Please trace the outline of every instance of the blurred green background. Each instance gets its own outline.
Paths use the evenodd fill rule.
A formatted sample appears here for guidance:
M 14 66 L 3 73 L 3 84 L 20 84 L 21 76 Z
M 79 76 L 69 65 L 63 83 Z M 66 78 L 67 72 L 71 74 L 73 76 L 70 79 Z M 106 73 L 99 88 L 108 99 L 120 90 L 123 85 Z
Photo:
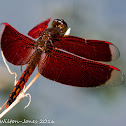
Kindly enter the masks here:
M 71 29 L 71 35 L 73 35 L 88 39 L 97 39 L 109 41 L 116 45 L 120 51 L 120 58 L 117 60 L 111 63 L 112 65 L 118 67 L 125 75 L 126 71 L 125 63 L 126 64 L 126 4 L 126 0 L 61 0 L 21 0 L 0 0 L 0 23 L 7 22 L 15 28 L 20 32 L 27 35 L 28 31 L 32 28 L 37 24 L 41 22 L 50 17 L 52 20 L 56 18 L 61 18 L 65 20 L 68 24 Z M 28 102 L 28 98 L 23 99 L 19 104 L 6 115 L 1 119 L 25 120 L 23 119 L 33 120 L 37 120 L 46 119 L 53 120 L 56 122 L 53 124 L 42 124 L 44 126 L 48 125 L 53 126 L 114 126 L 126 126 L 126 88 L 125 84 L 121 86 L 116 87 L 104 88 L 81 88 L 68 86 L 57 83 L 40 76 L 33 86 L 29 89 L 28 93 L 30 93 L 32 97 L 32 100 L 30 105 L 27 109 L 23 109 Z M 14 76 L 9 74 L 0 55 L 0 107 L 6 101 L 10 94 L 13 88 Z M 14 66 L 9 63 L 11 70 L 18 73 L 18 79 L 20 76 L 20 67 Z M 37 67 L 33 74 L 30 78 L 28 82 L 37 74 Z M 21 124 L 14 124 L 20 126 L 27 125 L 32 125 L 19 123 Z M 31 124 L 34 125 L 39 126 L 40 124 Z M 6 126 L 9 124 L 0 124 Z M 25 69 L 25 66 L 22 68 Z

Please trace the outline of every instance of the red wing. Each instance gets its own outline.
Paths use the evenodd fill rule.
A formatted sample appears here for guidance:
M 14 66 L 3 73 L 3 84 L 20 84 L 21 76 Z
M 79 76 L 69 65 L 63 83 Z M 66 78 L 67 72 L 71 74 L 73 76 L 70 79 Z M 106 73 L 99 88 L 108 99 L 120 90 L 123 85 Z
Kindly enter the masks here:
M 36 39 L 36 37 L 37 39 L 42 31 L 43 33 L 48 26 L 49 21 L 50 23 L 51 18 L 50 18 L 46 20 L 36 26 L 31 30 L 28 32 L 28 35 Z
M 97 62 L 98 61 L 89 60 L 85 58 L 81 58 L 59 50 L 57 49 L 53 49 L 55 50 L 50 51 L 50 53 L 43 53 L 41 57 L 40 61 L 38 65 L 38 69 L 41 74 L 42 75 L 47 78 L 52 80 L 58 82 L 68 85 L 76 86 L 81 87 L 92 87 L 104 85 L 106 86 L 109 85 L 119 85 L 123 83 L 124 83 L 124 77 L 123 73 L 120 72 L 119 69 L 109 65 Z
M 20 33 L 11 26 L 9 24 L 5 23 L 4 23 L 0 25 L 0 33 L 1 47 L 5 57 L 7 60 L 9 62 L 15 65 L 22 65 L 26 64 L 29 60 L 31 56 L 34 51 L 33 47 L 34 45 L 34 40 L 31 39 L 27 37 Z
M 94 60 L 99 61 L 110 61 L 118 58 L 119 56 L 119 51 L 112 43 L 104 41 L 98 40 L 88 40 L 73 36 L 58 36 L 57 38 L 53 38 L 53 42 L 55 47 L 60 48 L 67 51 L 83 57 Z

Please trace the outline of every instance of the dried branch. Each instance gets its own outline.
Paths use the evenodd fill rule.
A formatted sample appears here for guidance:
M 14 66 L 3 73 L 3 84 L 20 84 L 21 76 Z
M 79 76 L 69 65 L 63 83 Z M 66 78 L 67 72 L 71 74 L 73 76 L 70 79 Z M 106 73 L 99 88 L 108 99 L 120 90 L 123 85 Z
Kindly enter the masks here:
M 19 103 L 22 98 L 23 100 L 23 98 L 28 96 L 30 94 L 25 94 L 28 90 L 30 88 L 40 75 L 40 73 L 37 73 L 36 75 L 32 80 L 27 86 L 24 90 L 23 88 L 23 91 L 19 94 L 14 102 L 6 109 L 0 114 L 0 118 L 1 118 L 11 110 L 15 105 Z M 25 106 L 25 108 L 26 108 L 26 107 Z

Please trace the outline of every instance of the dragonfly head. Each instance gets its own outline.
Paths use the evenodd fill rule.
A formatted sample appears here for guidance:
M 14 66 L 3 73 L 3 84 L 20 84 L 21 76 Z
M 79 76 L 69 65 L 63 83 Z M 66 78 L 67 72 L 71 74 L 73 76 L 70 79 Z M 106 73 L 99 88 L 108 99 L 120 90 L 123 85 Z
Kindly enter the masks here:
M 52 25 L 51 23 L 52 28 L 58 28 L 64 33 L 67 31 L 68 27 L 66 22 L 62 19 L 55 19 L 52 23 Z

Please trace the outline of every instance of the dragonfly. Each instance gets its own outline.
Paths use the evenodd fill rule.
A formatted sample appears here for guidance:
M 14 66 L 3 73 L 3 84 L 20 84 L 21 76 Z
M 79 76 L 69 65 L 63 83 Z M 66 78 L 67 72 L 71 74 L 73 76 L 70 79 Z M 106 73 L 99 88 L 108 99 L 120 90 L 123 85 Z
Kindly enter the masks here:
M 64 84 L 79 87 L 92 87 L 111 86 L 120 85 L 124 83 L 124 74 L 117 68 L 113 66 L 109 65 L 103 62 L 109 62 L 118 58 L 120 54 L 118 48 L 110 42 L 101 40 L 87 40 L 79 37 L 68 35 L 64 35 L 68 28 L 67 23 L 62 19 L 55 19 L 52 23 L 50 28 L 47 28 L 51 18 L 49 18 L 36 26 L 28 32 L 29 37 L 22 34 L 15 29 L 7 23 L 2 23 L 0 26 L 0 34 L 1 48 L 6 59 L 6 60 L 14 65 L 18 65 L 19 66 L 28 64 L 26 68 L 12 91 L 6 104 L 7 109 L 15 100 L 24 87 L 30 76 L 38 65 L 38 70 L 42 76 L 54 81 Z

